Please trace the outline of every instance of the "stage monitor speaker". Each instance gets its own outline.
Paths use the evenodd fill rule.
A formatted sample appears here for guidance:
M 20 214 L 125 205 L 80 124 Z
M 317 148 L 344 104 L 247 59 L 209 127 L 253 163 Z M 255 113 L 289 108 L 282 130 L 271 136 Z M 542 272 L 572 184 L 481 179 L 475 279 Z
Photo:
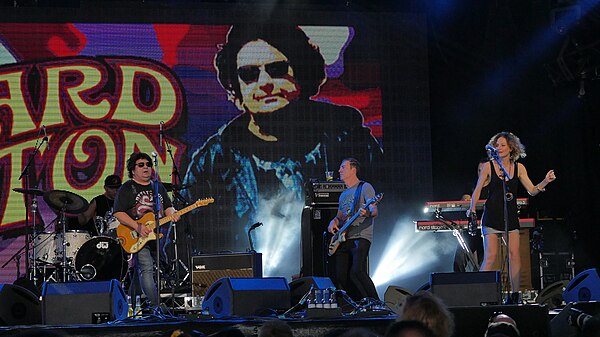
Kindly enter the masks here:
M 311 276 L 300 278 L 289 283 L 289 285 L 291 296 L 291 304 L 297 304 L 302 298 L 311 288 L 323 290 L 329 288 L 336 288 L 330 278 L 326 277 L 318 277 Z
M 329 222 L 337 215 L 337 205 L 332 205 L 328 206 L 305 206 L 302 212 L 301 223 L 302 276 L 315 276 L 334 277 L 335 269 L 333 265 L 333 258 L 329 258 L 327 252 L 330 236 L 326 233 Z
M 42 320 L 39 299 L 35 294 L 23 287 L 17 285 L 5 284 L 0 284 L 0 326 L 21 325 L 41 324 Z
M 584 301 L 600 301 L 600 278 L 598 274 L 598 270 L 594 268 L 586 270 L 575 276 L 566 287 L 563 293 L 563 299 L 566 303 Z
M 397 286 L 389 286 L 386 290 L 384 294 L 384 301 L 396 314 L 400 314 L 403 305 L 406 300 L 406 298 L 412 295 L 412 292 L 404 288 Z
M 91 282 L 53 283 L 44 283 L 42 291 L 42 317 L 43 324 L 94 324 L 127 318 L 128 305 L 125 293 L 119 282 L 114 279 L 110 281 Z
M 272 314 L 277 311 L 290 309 L 290 290 L 286 279 L 282 277 L 269 277 L 267 278 L 223 278 L 216 281 L 208 290 L 204 298 L 202 305 L 202 309 L 207 311 L 212 315 L 216 317 L 247 316 L 259 316 L 265 313 Z
M 476 306 L 495 305 L 501 303 L 501 292 L 500 273 L 496 271 L 487 271 L 485 272 L 440 273 L 431 273 L 430 278 L 431 289 L 432 293 L 441 298 L 447 306 Z
M 192 257 L 192 292 L 194 296 L 204 296 L 211 285 L 220 279 L 225 277 L 244 278 L 262 278 L 262 254 L 258 253 L 226 253 L 224 254 L 205 254 Z
M 543 288 L 542 290 L 536 298 L 535 301 L 539 304 L 547 305 L 549 309 L 553 309 L 562 305 L 563 301 L 562 294 L 566 288 L 569 281 L 565 280 L 561 280 L 553 283 Z

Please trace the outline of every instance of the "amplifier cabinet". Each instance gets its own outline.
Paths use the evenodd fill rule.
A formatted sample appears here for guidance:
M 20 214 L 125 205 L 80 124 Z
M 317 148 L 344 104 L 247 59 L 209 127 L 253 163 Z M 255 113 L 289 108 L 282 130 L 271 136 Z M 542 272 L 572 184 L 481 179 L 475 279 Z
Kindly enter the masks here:
M 224 254 L 203 254 L 192 257 L 192 292 L 193 296 L 204 296 L 209 287 L 218 280 L 225 277 L 242 278 L 262 278 L 262 254 L 258 253 L 226 253 Z

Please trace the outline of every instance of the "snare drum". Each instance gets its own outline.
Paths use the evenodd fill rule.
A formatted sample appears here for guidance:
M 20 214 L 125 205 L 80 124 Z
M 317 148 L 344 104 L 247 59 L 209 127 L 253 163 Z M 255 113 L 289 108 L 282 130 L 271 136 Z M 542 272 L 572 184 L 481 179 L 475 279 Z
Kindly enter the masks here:
M 97 236 L 84 243 L 77 253 L 75 265 L 77 272 L 82 279 L 87 281 L 92 280 L 107 280 L 116 279 L 122 281 L 126 275 L 128 267 L 127 260 L 127 255 L 117 240 L 106 236 Z

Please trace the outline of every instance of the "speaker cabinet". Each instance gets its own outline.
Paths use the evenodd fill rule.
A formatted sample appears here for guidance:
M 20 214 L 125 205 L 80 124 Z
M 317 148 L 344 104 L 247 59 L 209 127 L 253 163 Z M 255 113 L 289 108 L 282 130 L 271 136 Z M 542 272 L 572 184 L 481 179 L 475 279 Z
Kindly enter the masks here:
M 5 284 L 0 284 L 0 326 L 21 325 L 41 324 L 42 320 L 39 299 L 35 294 L 23 287 L 17 285 Z
M 568 281 L 564 280 L 563 281 L 559 281 L 545 287 L 539 294 L 536 299 L 536 303 L 547 305 L 549 309 L 553 309 L 562 305 L 563 301 L 562 294 L 566 288 Z
M 563 293 L 563 299 L 566 303 L 582 301 L 600 301 L 600 278 L 597 269 L 588 269 L 575 276 L 566 287 Z
M 403 306 L 406 300 L 406 298 L 412 295 L 412 293 L 410 290 L 397 286 L 389 286 L 386 290 L 384 294 L 384 301 L 396 314 L 400 314 Z
M 128 309 L 128 305 L 125 293 L 120 283 L 116 280 L 111 281 L 91 282 L 57 283 L 44 283 L 42 291 L 42 317 L 43 324 L 94 324 L 121 319 L 127 317 Z
M 430 276 L 431 292 L 441 298 L 447 306 L 480 306 L 501 304 L 501 294 L 500 273 L 496 271 L 488 271 L 486 272 L 443 273 L 432 273 Z
M 225 277 L 244 278 L 262 278 L 262 254 L 258 253 L 228 253 L 226 254 L 205 254 L 192 257 L 192 292 L 194 296 L 204 296 L 210 286 L 218 280 Z
M 259 316 L 264 312 L 271 314 L 275 311 L 290 309 L 290 290 L 286 279 L 282 277 L 270 277 L 268 278 L 223 278 L 216 281 L 208 290 L 204 298 L 202 305 L 202 309 L 207 311 L 212 315 L 216 317 L 247 316 Z
M 289 285 L 291 296 L 291 303 L 294 304 L 298 303 L 307 292 L 313 287 L 313 289 L 319 289 L 321 290 L 329 288 L 334 288 L 334 285 L 330 278 L 326 277 L 315 277 L 312 276 L 308 277 L 303 277 L 293 281 L 289 283 Z
M 330 221 L 337 215 L 337 205 L 332 205 L 328 207 L 322 206 L 305 206 L 302 212 L 301 225 L 302 276 L 317 276 L 334 277 L 335 271 L 333 264 L 333 259 L 328 257 L 327 251 L 330 237 L 327 233 L 327 228 Z

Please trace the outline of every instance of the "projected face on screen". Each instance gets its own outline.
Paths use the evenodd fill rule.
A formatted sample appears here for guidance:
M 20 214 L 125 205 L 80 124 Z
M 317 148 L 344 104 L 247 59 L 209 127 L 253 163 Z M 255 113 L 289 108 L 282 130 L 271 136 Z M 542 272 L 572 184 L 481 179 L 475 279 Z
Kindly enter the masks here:
M 293 71 L 286 56 L 270 44 L 262 40 L 246 43 L 237 54 L 237 70 L 240 89 L 241 99 L 236 101 L 236 105 L 242 110 L 252 113 L 269 113 L 284 107 L 294 100 L 298 98 L 300 90 L 295 80 Z
M 418 173 L 418 179 L 404 179 L 402 190 L 409 194 L 427 184 L 429 161 L 428 104 L 423 100 L 427 77 L 415 65 L 426 61 L 420 30 L 414 32 L 412 16 L 395 22 L 393 31 L 383 22 L 378 30 L 353 21 L 354 27 L 317 14 L 313 25 L 241 22 L 235 17 L 216 20 L 222 24 L 202 25 L 179 21 L 175 24 L 79 22 L 65 23 L 0 23 L 0 177 L 0 232 L 22 230 L 26 223 L 27 207 L 35 197 L 39 206 L 39 226 L 50 224 L 57 218 L 41 196 L 12 193 L 13 188 L 36 188 L 43 191 L 67 190 L 89 200 L 104 192 L 103 179 L 110 174 L 127 177 L 126 157 L 134 151 L 158 152 L 158 172 L 162 181 L 187 186 L 177 192 L 190 201 L 213 196 L 215 203 L 187 215 L 190 249 L 197 252 L 242 251 L 248 247 L 248 229 L 259 220 L 265 225 L 253 231 L 255 248 L 271 258 L 264 275 L 281 261 L 296 261 L 289 254 L 296 251 L 301 215 L 304 205 L 304 184 L 311 179 L 325 179 L 325 171 L 335 171 L 343 158 L 353 156 L 363 164 L 361 177 L 377 186 L 374 177 L 385 177 L 382 146 L 384 101 L 388 110 L 389 129 L 405 137 L 387 137 L 394 164 L 402 173 L 393 176 L 412 177 Z M 18 178 L 31 157 L 27 180 Z M 49 142 L 33 151 L 46 134 Z M 256 130 L 276 138 L 257 137 Z M 286 262 L 286 267 L 297 272 L 298 267 Z

